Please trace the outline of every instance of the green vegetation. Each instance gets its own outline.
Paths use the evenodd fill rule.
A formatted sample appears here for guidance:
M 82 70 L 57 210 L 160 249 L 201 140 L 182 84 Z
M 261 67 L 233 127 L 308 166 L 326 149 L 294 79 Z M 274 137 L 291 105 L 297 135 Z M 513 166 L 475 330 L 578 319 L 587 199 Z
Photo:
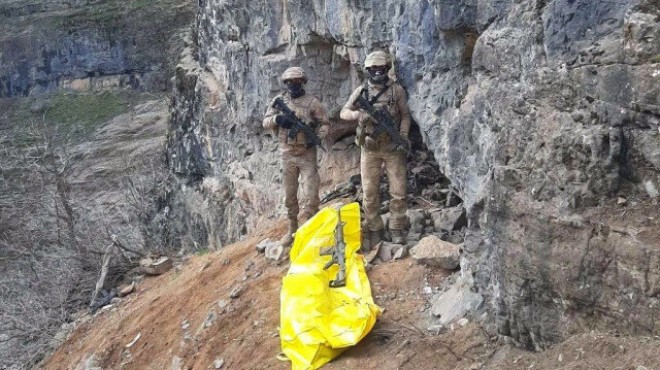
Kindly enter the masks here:
M 58 129 L 72 133 L 74 137 L 80 140 L 84 139 L 107 121 L 120 114 L 127 112 L 132 105 L 154 98 L 155 95 L 126 90 L 124 91 L 108 91 L 87 93 L 66 91 L 60 91 L 44 96 L 14 99 L 9 112 L 6 116 L 13 127 L 17 129 L 36 123 L 44 123 L 58 127 Z
M 659 54 L 655 55 L 655 56 L 651 58 L 651 62 L 654 63 L 660 63 L 660 54 Z
M 106 121 L 112 117 L 125 112 L 127 107 L 127 102 L 115 92 L 103 92 L 99 94 L 86 94 L 64 93 L 61 92 L 54 95 L 51 100 L 51 107 L 45 111 L 44 118 L 48 121 L 67 126 L 76 125 L 82 126 L 85 131 L 95 128 L 101 123 Z

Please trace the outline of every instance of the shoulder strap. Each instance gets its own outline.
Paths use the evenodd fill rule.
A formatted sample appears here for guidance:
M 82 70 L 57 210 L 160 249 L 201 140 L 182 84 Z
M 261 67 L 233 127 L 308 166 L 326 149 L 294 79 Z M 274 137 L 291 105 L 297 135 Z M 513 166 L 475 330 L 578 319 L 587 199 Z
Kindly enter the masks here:
M 373 97 L 374 98 L 369 99 L 369 103 L 372 105 L 377 102 L 378 99 L 388 90 L 391 85 L 387 84 L 383 89 L 378 92 L 378 94 Z

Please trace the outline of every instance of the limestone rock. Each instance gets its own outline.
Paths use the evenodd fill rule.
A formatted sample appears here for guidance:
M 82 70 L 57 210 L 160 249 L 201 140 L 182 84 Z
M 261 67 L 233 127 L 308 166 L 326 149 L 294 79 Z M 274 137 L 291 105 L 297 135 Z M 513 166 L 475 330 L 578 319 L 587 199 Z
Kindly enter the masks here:
M 265 239 L 256 245 L 255 249 L 260 253 L 265 253 L 266 249 L 271 248 L 272 248 L 273 245 L 277 244 L 277 242 L 270 239 Z
M 412 258 L 423 264 L 440 267 L 450 270 L 456 269 L 459 265 L 460 259 L 460 249 L 458 245 L 452 244 L 444 241 L 433 235 L 426 237 L 419 241 L 420 242 L 409 251 Z
M 135 282 L 134 282 L 129 285 L 123 287 L 119 290 L 118 295 L 120 297 L 124 297 L 134 292 L 136 288 L 136 286 Z
M 461 319 L 469 312 L 479 308 L 483 301 L 483 297 L 479 294 L 471 291 L 469 285 L 463 281 L 459 281 L 448 290 L 436 298 L 432 305 L 431 313 L 434 317 L 439 318 L 440 325 L 447 325 L 457 320 Z
M 305 90 L 329 105 L 330 116 L 335 117 L 352 90 L 364 82 L 361 64 L 366 54 L 376 48 L 389 48 L 397 64 L 392 76 L 406 88 L 411 115 L 419 125 L 417 145 L 426 145 L 451 185 L 444 204 L 462 203 L 469 225 L 461 265 L 473 284 L 487 299 L 488 323 L 498 322 L 496 330 L 534 349 L 550 346 L 578 327 L 563 324 L 584 318 L 631 333 L 652 333 L 655 305 L 652 293 L 637 294 L 633 303 L 625 292 L 648 292 L 648 285 L 637 277 L 659 275 L 658 267 L 647 263 L 658 255 L 656 246 L 614 233 L 596 232 L 584 234 L 584 228 L 568 228 L 555 222 L 572 213 L 585 220 L 583 226 L 608 216 L 598 207 L 623 189 L 631 191 L 620 211 L 635 211 L 632 199 L 647 199 L 658 194 L 660 157 L 657 140 L 660 117 L 657 59 L 660 50 L 656 0 L 594 2 L 587 0 L 542 2 L 531 0 L 435 1 L 385 0 L 360 8 L 351 2 L 311 0 L 298 7 L 285 7 L 279 2 L 200 1 L 194 45 L 184 54 L 176 75 L 168 147 L 168 164 L 181 181 L 173 196 L 168 217 L 189 239 L 204 245 L 224 245 L 282 212 L 278 145 L 260 123 L 267 104 L 281 89 L 279 75 L 289 65 L 300 65 L 314 75 Z M 321 178 L 327 189 L 358 171 L 358 152 L 351 147 L 320 154 Z M 422 183 L 428 179 L 428 168 L 413 166 L 409 175 Z M 241 178 L 226 169 L 233 163 L 248 170 L 253 178 Z M 435 217 L 435 232 L 449 231 L 458 226 Z M 609 320 L 622 307 L 639 320 Z M 602 318 L 594 318 L 588 306 L 603 309 Z M 565 306 L 576 307 L 569 320 Z M 616 257 L 616 267 L 604 264 Z M 638 186 L 623 186 L 633 180 Z M 205 104 L 214 99 L 213 109 Z
M 442 209 L 434 212 L 430 215 L 433 221 L 434 230 L 437 232 L 459 230 L 467 226 L 466 210 L 461 206 L 457 206 L 450 208 Z
M 280 243 L 271 243 L 266 246 L 265 253 L 265 257 L 272 260 L 276 261 L 280 261 L 281 260 L 286 256 L 285 252 L 289 249 L 288 248 L 284 248 Z
M 161 258 L 154 260 L 150 258 L 147 258 L 140 260 L 141 271 L 146 274 L 151 275 L 160 275 L 170 270 L 173 266 L 172 260 L 167 257 L 161 257 Z
M 409 233 L 421 233 L 424 229 L 425 223 L 424 225 L 425 216 L 423 211 L 419 209 L 408 209 L 407 214 L 408 219 L 410 224 Z
M 237 287 L 233 288 L 229 295 L 230 298 L 234 299 L 240 297 L 240 296 L 243 291 L 243 287 L 241 286 L 235 286 Z

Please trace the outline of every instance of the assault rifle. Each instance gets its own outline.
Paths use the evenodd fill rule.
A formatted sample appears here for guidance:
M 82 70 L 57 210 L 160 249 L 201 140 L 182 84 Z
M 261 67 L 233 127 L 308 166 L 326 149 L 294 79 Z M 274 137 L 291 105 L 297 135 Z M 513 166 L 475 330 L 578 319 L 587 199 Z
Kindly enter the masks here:
M 318 146 L 325 151 L 321 140 L 311 127 L 306 124 L 299 118 L 296 115 L 286 104 L 281 97 L 277 97 L 273 103 L 273 108 L 277 109 L 287 115 L 293 123 L 293 125 L 289 130 L 288 137 L 293 140 L 301 130 L 304 133 L 307 140 L 306 144 L 309 149 L 314 146 Z
M 374 130 L 371 134 L 376 139 L 381 133 L 385 132 L 390 138 L 394 144 L 396 144 L 398 150 L 402 150 L 406 152 L 410 152 L 409 142 L 401 136 L 397 129 L 393 119 L 386 108 L 377 109 L 361 94 L 359 94 L 356 99 L 355 103 L 358 108 L 363 110 L 369 114 L 375 121 Z
M 335 245 L 320 252 L 321 255 L 331 255 L 332 259 L 324 266 L 324 270 L 326 270 L 336 263 L 339 267 L 339 270 L 335 279 L 329 282 L 330 287 L 341 287 L 346 285 L 346 244 L 344 238 L 343 227 L 346 223 L 341 220 L 341 210 L 338 208 L 338 219 L 335 231 Z

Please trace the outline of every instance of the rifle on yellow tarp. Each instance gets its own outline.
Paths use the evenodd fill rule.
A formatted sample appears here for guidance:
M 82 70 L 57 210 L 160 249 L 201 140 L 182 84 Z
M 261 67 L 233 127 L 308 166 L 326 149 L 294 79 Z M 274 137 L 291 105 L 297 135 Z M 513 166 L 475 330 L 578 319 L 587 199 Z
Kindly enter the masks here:
M 332 265 L 336 264 L 339 266 L 339 270 L 335 279 L 329 282 L 330 287 L 342 287 L 346 285 L 346 246 L 343 229 L 345 222 L 342 221 L 341 216 L 341 210 L 338 208 L 338 218 L 334 233 L 335 241 L 334 246 L 324 250 L 319 254 L 324 255 L 331 255 L 332 259 L 325 264 L 324 269 L 325 270 L 329 269 Z

